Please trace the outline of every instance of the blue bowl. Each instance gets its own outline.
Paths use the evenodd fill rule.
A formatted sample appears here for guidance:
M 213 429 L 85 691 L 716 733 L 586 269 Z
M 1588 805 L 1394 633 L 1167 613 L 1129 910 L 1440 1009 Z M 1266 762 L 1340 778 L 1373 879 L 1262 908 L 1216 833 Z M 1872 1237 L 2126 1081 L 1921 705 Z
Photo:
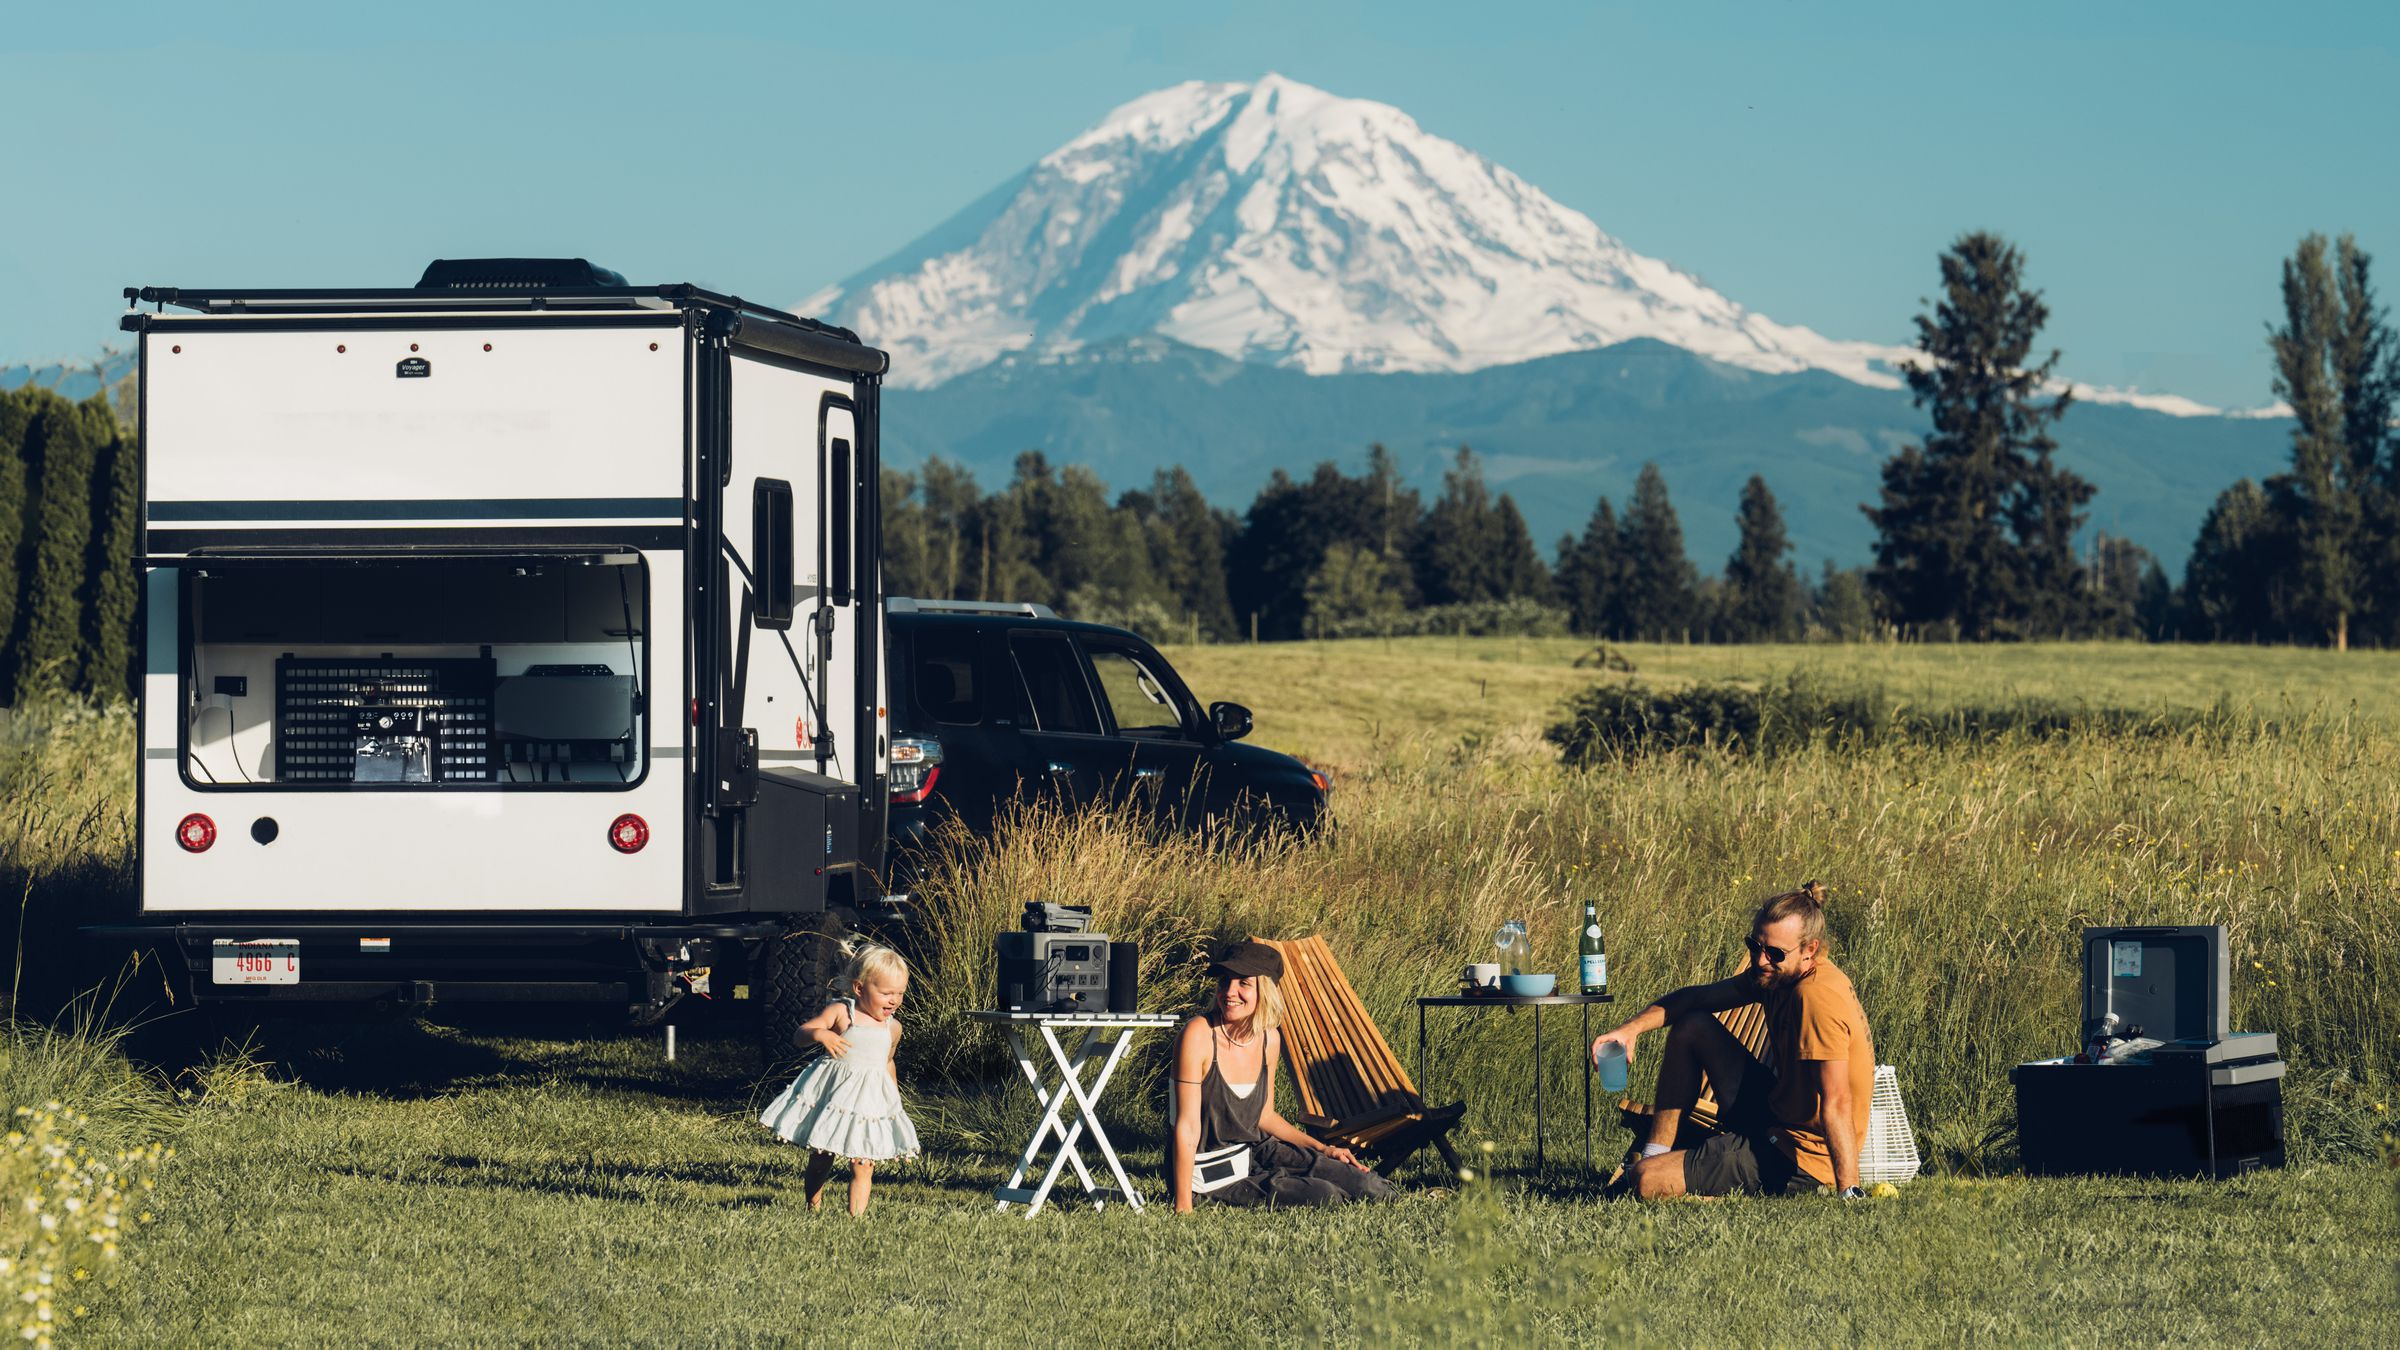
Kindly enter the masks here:
M 1555 974 L 1511 974 L 1500 977 L 1500 991 L 1504 996 L 1517 997 L 1541 997 L 1551 995 L 1555 988 L 1556 978 Z

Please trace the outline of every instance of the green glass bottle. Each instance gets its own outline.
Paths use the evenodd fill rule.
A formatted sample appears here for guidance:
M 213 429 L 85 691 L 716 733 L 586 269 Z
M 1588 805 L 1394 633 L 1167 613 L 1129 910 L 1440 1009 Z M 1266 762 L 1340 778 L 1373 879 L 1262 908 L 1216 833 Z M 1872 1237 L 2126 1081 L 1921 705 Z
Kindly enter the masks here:
M 1587 901 L 1585 922 L 1580 943 L 1581 988 L 1584 995 L 1598 995 L 1607 993 L 1607 962 L 1604 939 L 1596 914 L 1596 903 Z

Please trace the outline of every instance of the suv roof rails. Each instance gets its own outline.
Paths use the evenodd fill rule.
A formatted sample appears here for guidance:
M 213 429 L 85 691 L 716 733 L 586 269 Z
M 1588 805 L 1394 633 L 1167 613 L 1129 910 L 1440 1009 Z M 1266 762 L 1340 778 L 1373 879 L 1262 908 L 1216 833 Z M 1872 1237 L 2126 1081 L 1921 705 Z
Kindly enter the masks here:
M 913 598 L 896 596 L 885 599 L 887 613 L 945 613 L 1009 615 L 1042 619 L 1057 619 L 1059 615 L 1048 605 L 1030 602 L 1004 602 Z

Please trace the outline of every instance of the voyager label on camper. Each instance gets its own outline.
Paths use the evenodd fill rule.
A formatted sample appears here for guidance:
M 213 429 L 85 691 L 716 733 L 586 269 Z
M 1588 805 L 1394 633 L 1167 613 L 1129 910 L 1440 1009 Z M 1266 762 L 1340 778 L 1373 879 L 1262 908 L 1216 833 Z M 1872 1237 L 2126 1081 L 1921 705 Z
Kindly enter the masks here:
M 431 374 L 430 360 L 414 356 L 398 361 L 396 369 L 396 376 L 403 379 L 416 378 L 429 378 Z

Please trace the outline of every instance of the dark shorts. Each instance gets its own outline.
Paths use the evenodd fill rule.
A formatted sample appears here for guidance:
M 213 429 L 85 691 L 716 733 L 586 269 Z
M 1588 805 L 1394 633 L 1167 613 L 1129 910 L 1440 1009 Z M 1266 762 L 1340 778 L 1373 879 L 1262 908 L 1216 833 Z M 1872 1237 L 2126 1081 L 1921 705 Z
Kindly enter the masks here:
M 1764 1132 L 1728 1131 L 1714 1135 L 1684 1155 L 1685 1187 L 1688 1194 L 1704 1196 L 1746 1195 L 1793 1195 L 1814 1193 L 1820 1183 L 1800 1168 L 1789 1154 Z

